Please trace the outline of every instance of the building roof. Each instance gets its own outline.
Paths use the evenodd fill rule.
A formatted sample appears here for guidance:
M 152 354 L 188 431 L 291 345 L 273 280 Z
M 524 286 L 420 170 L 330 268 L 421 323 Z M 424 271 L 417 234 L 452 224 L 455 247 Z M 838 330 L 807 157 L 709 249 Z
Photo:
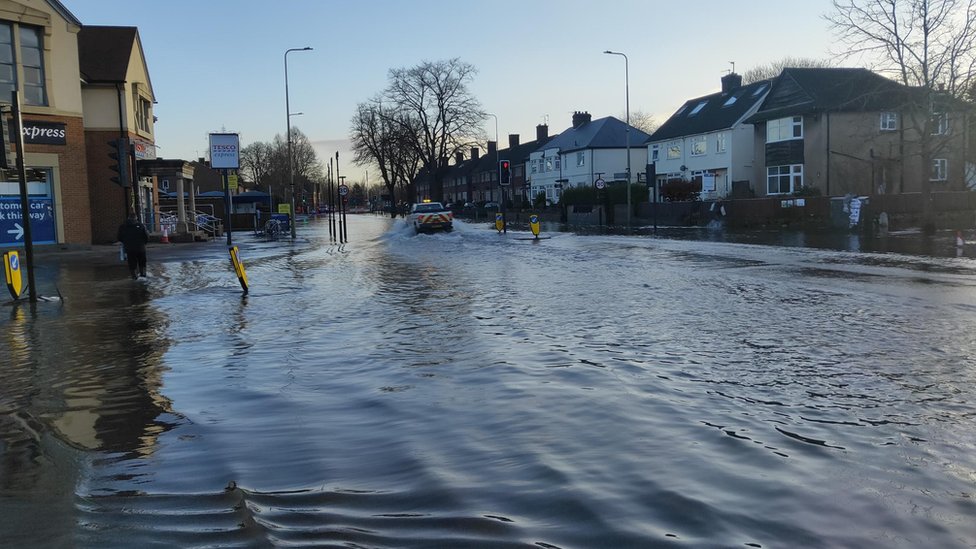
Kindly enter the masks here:
M 80 27 L 82 24 L 59 0 L 46 0 L 49 6 L 57 13 L 70 23 Z
M 78 34 L 79 54 L 79 64 L 82 77 L 88 82 L 95 83 L 125 83 L 128 70 L 128 65 L 138 32 L 137 27 L 83 26 Z
M 762 80 L 724 92 L 719 92 L 692 99 L 686 102 L 663 124 L 650 136 L 649 141 L 659 141 L 692 135 L 696 135 L 733 128 L 746 114 L 765 98 L 770 88 L 771 80 Z
M 785 68 L 773 81 L 772 88 L 758 111 L 745 121 L 750 123 L 794 115 L 830 111 L 863 112 L 892 110 L 905 106 L 915 88 L 908 87 L 863 68 Z
M 540 145 L 533 152 L 537 152 L 543 149 L 558 148 L 563 153 L 588 149 L 625 148 L 627 140 L 626 134 L 627 124 L 613 117 L 607 117 L 583 123 L 576 127 L 570 128 L 555 136 L 546 143 Z M 646 133 L 636 128 L 631 127 L 629 142 L 631 146 L 639 146 L 646 142 L 650 136 Z

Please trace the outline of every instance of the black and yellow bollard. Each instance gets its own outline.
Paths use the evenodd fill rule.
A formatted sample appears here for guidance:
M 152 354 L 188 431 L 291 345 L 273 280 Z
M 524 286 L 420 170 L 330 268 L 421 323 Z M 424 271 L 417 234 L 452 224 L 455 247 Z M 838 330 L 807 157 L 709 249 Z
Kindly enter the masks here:
M 539 216 L 538 214 L 531 214 L 529 218 L 529 226 L 531 231 L 535 238 L 538 238 L 541 230 Z
M 495 214 L 495 226 L 496 230 L 500 233 L 504 231 L 505 227 L 504 218 L 503 214 L 499 212 Z
M 5 280 L 8 290 L 15 301 L 19 298 L 23 290 L 23 281 L 18 251 L 11 251 L 3 254 L 3 259 L 5 276 Z
M 237 276 L 241 285 L 244 295 L 248 295 L 248 282 L 244 266 L 239 257 L 238 246 L 233 246 L 229 248 L 230 256 Z

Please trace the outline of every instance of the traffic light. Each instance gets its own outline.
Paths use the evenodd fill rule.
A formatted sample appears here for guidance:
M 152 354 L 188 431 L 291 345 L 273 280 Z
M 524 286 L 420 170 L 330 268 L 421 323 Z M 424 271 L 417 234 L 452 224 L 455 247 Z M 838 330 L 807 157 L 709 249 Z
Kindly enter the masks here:
M 128 144 L 126 139 L 119 138 L 108 142 L 111 149 L 108 155 L 116 163 L 108 167 L 119 175 L 110 176 L 111 181 L 123 187 L 129 186 L 128 169 Z
M 499 160 L 499 171 L 500 175 L 499 184 L 502 185 L 511 185 L 511 177 L 510 160 Z

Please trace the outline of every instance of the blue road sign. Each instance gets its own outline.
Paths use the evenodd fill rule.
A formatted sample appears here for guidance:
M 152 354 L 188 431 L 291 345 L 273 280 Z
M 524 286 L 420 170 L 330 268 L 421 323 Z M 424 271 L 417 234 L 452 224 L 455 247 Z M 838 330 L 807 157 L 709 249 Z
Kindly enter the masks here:
M 33 240 L 34 244 L 48 244 L 56 242 L 55 221 L 53 211 L 53 201 L 48 198 L 29 198 L 29 213 Z M 19 197 L 0 198 L 0 245 L 23 245 L 25 241 L 24 224 Z

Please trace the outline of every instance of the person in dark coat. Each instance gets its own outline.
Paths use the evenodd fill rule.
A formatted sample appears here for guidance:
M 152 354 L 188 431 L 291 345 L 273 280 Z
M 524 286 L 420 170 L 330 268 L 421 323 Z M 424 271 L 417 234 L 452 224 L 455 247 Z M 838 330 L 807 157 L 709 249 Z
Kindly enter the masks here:
M 137 218 L 135 214 L 130 214 L 124 224 L 119 227 L 118 234 L 118 239 L 122 244 L 127 258 L 128 266 L 132 279 L 137 279 L 137 269 L 140 277 L 146 278 L 146 266 L 147 262 L 146 245 L 149 239 L 149 235 L 146 228 Z

